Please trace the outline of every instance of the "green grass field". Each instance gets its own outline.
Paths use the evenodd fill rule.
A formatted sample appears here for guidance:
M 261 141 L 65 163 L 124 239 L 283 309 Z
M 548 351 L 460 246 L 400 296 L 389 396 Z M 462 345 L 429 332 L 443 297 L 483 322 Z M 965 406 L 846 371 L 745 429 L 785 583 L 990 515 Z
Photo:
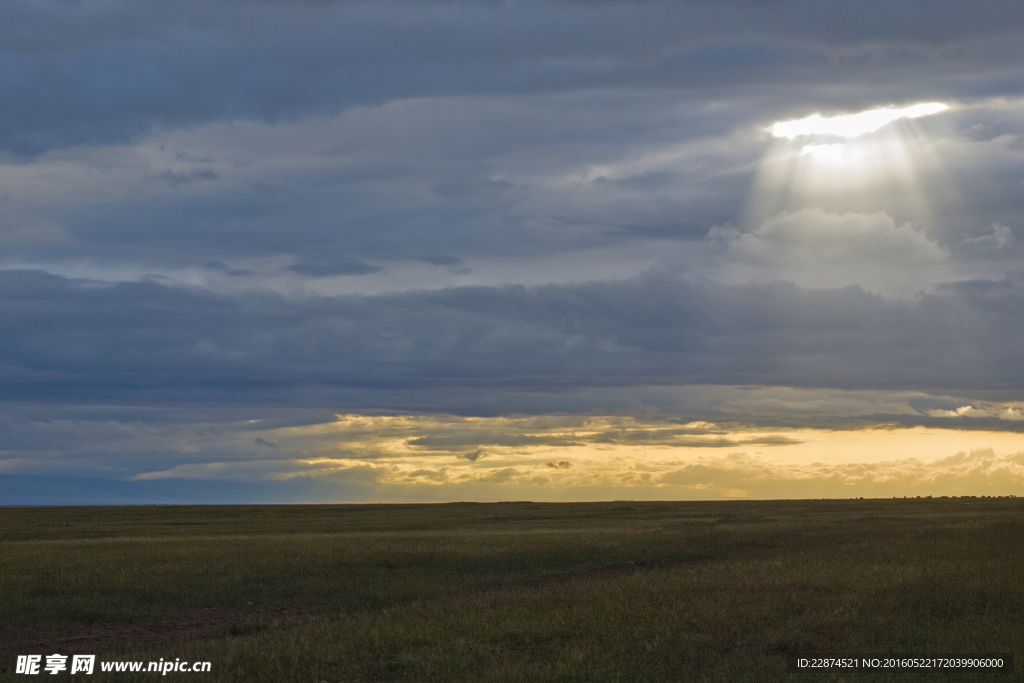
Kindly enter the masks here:
M 5 680 L 67 680 L 68 674 L 17 675 L 17 654 L 96 654 L 99 660 L 210 660 L 212 673 L 97 673 L 74 680 L 329 681 L 537 681 L 1022 680 L 1024 631 L 1024 498 L 655 503 L 394 505 L 0 508 L 0 679 Z M 1016 672 L 787 672 L 786 656 L 795 653 L 996 653 L 1014 653 Z

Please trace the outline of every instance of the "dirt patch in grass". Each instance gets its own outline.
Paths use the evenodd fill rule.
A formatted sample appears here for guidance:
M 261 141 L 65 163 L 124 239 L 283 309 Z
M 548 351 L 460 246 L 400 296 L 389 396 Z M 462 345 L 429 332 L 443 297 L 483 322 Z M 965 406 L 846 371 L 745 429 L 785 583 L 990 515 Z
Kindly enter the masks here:
M 204 640 L 220 636 L 248 634 L 291 623 L 298 623 L 315 614 L 320 608 L 316 605 L 293 605 L 263 606 L 252 605 L 240 607 L 219 607 L 189 610 L 164 617 L 107 624 L 72 624 L 37 628 L 12 634 L 0 642 L 0 661 L 12 660 L 16 654 L 112 654 L 137 649 L 158 647 L 187 640 Z

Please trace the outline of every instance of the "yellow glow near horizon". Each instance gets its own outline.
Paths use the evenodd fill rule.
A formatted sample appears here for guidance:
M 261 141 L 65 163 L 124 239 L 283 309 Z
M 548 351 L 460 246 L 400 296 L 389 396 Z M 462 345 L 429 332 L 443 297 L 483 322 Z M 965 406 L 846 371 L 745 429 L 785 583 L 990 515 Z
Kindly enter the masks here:
M 371 488 L 378 500 L 414 495 L 457 500 L 551 500 L 841 497 L 864 496 L 1024 494 L 1024 433 L 882 426 L 848 430 L 775 428 L 617 416 L 561 416 L 470 418 L 447 415 L 393 416 L 345 415 L 332 422 L 246 433 L 249 442 L 255 433 L 279 446 L 276 457 L 199 465 L 185 463 L 171 470 L 140 475 L 136 479 L 195 478 L 317 479 Z M 950 420 L 970 420 L 967 412 Z
M 878 108 L 857 113 L 823 118 L 819 112 L 802 119 L 778 122 L 772 126 L 771 131 L 774 136 L 792 139 L 800 136 L 817 135 L 834 136 L 846 138 L 855 138 L 867 133 L 875 132 L 889 123 L 902 119 L 912 119 L 935 114 L 948 109 L 948 105 L 936 102 L 918 104 L 902 108 Z

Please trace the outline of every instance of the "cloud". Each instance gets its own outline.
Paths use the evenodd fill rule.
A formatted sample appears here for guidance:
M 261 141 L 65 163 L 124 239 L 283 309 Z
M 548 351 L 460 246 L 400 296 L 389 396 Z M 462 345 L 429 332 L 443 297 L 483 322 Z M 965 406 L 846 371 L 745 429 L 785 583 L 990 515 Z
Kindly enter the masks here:
M 762 458 L 737 453 L 721 458 L 707 458 L 676 470 L 659 475 L 656 480 L 660 484 L 700 491 L 717 492 L 719 496 L 732 497 L 727 492 L 731 490 L 744 490 L 752 497 L 791 495 L 795 497 L 861 497 L 968 495 L 980 494 L 1005 495 L 1018 490 L 1024 481 L 1021 453 L 999 456 L 991 448 L 981 448 L 930 462 L 908 459 L 869 463 L 854 463 L 798 465 L 779 465 Z
M 1024 288 L 1018 280 L 954 282 L 913 300 L 882 297 L 857 288 L 807 289 L 784 283 L 721 286 L 657 272 L 624 281 L 535 287 L 474 287 L 362 297 L 311 297 L 292 299 L 262 292 L 226 296 L 194 288 L 151 282 L 108 284 L 65 279 L 30 271 L 0 271 L 0 312 L 8 322 L 0 351 L 7 366 L 0 393 L 8 398 L 33 396 L 133 401 L 139 396 L 249 402 L 254 391 L 358 391 L 362 388 L 427 389 L 440 393 L 490 382 L 493 387 L 551 390 L 566 386 L 673 384 L 740 384 L 894 390 L 910 386 L 934 391 L 1016 387 L 1024 365 L 1017 339 L 1024 323 L 1015 312 L 1024 300 Z
M 482 448 L 478 448 L 474 450 L 463 454 L 462 457 L 472 462 L 476 462 L 486 451 Z
M 340 459 L 320 459 L 297 463 L 226 463 L 184 464 L 168 470 L 136 475 L 135 481 L 188 479 L 257 481 L 266 480 L 323 479 L 351 485 L 371 485 L 396 492 L 430 488 L 458 487 L 462 491 L 486 492 L 500 498 L 516 488 L 544 498 L 566 496 L 593 497 L 595 491 L 614 491 L 620 496 L 702 498 L 863 497 L 969 495 L 1008 495 L 1024 484 L 1024 453 L 997 454 L 992 448 L 979 448 L 929 460 L 907 458 L 861 461 L 799 462 L 737 451 L 721 456 L 684 452 L 652 454 L 647 457 L 621 455 L 607 462 L 577 454 L 575 462 L 501 458 L 489 466 L 464 458 L 461 464 L 432 464 L 413 459 L 371 463 Z
M 845 264 L 859 262 L 873 264 L 910 264 L 940 262 L 948 259 L 951 254 L 948 250 L 908 223 L 900 224 L 884 212 L 869 214 L 852 213 L 834 214 L 816 208 L 782 213 L 766 220 L 754 231 L 747 233 L 722 228 L 714 229 L 708 235 L 713 239 L 724 239 L 735 258 L 760 264 L 780 267 L 806 261 L 818 264 Z
M 990 492 L 1004 494 L 1020 484 L 1024 463 L 1021 434 L 873 425 L 871 429 L 792 429 L 735 423 L 682 422 L 669 417 L 598 416 L 472 417 L 437 415 L 340 415 L 326 423 L 272 426 L 267 419 L 201 424 L 121 424 L 114 422 L 67 421 L 33 425 L 44 441 L 18 438 L 25 424 L 4 425 L 13 436 L 0 467 L 14 477 L 91 474 L 99 467 L 109 476 L 130 482 L 161 481 L 178 486 L 181 481 L 282 482 L 277 494 L 298 490 L 282 484 L 299 481 L 335 483 L 352 496 L 449 497 L 455 494 L 480 499 L 507 499 L 516 488 L 516 497 L 551 499 L 610 497 L 674 498 L 929 495 Z M 93 447 L 89 453 L 77 447 L 84 436 Z M 176 438 L 182 443 L 176 452 L 165 447 Z M 253 452 L 252 443 L 278 445 Z M 717 440 L 690 438 L 702 434 L 719 435 Z M 46 435 L 64 432 L 64 444 Z
M 789 90 L 846 81 L 931 92 L 938 89 L 969 93 L 1007 84 L 1006 70 L 1019 65 L 1019 7 L 1010 2 L 987 2 L 975 12 L 915 2 L 896 7 L 877 1 L 839 12 L 805 1 L 767 5 L 737 2 L 720 7 L 700 2 L 595 3 L 575 2 L 531 2 L 521 5 L 378 2 L 287 3 L 266 1 L 249 4 L 182 2 L 169 9 L 157 3 L 82 3 L 71 9 L 53 2 L 17 2 L 4 5 L 0 83 L 10 102 L 0 134 L 2 147 L 27 155 L 62 146 L 126 141 L 160 126 L 177 127 L 224 119 L 278 120 L 403 99 L 500 93 L 516 95 L 603 88 L 735 89 L 767 84 Z
M 473 461 L 485 450 L 481 447 L 512 449 L 567 448 L 607 444 L 633 447 L 728 448 L 744 445 L 777 446 L 799 444 L 799 440 L 786 435 L 768 434 L 737 437 L 721 426 L 706 423 L 643 425 L 628 417 L 618 418 L 561 417 L 549 419 L 526 419 L 520 418 L 458 421 L 430 429 L 430 434 L 406 440 L 407 445 L 429 452 L 453 452 Z
M 225 463 L 263 461 L 285 466 L 283 471 L 300 472 L 312 466 L 298 460 L 383 462 L 392 457 L 427 464 L 475 457 L 501 463 L 510 454 L 534 453 L 541 464 L 577 451 L 582 462 L 608 450 L 769 448 L 775 452 L 814 443 L 820 437 L 790 433 L 795 429 L 853 430 L 874 426 L 951 426 L 994 434 L 1001 431 L 1010 439 L 1021 424 L 1020 406 L 914 392 L 843 391 L 778 387 L 701 386 L 577 387 L 568 389 L 461 387 L 448 386 L 442 391 L 430 389 L 363 388 L 329 392 L 276 390 L 274 402 L 226 397 L 204 399 L 193 390 L 177 401 L 155 406 L 152 396 L 135 399 L 133 404 L 67 403 L 68 396 L 4 403 L 0 427 L 5 437 L 0 457 L 0 470 L 21 475 L 126 477 L 149 472 L 165 472 L 178 464 L 223 463 L 221 475 L 233 472 Z M 929 418 L 926 410 L 951 409 L 968 404 L 985 408 L 990 418 Z M 348 410 L 417 410 L 421 415 L 334 415 L 317 407 L 324 404 L 347 405 Z
M 992 414 L 984 410 L 980 410 L 968 405 L 952 410 L 942 410 L 940 409 L 927 411 L 927 414 L 934 417 L 992 417 Z
M 976 248 L 961 241 L 983 224 L 1014 225 L 1020 218 L 1018 176 L 1024 173 L 1024 159 L 1009 141 L 1024 128 L 1021 100 L 987 100 L 950 112 L 945 136 L 922 132 L 932 146 L 942 145 L 944 163 L 918 177 L 919 192 L 935 202 L 930 211 L 908 216 L 883 183 L 878 192 L 844 194 L 841 202 L 807 198 L 807 205 L 827 208 L 792 212 L 719 242 L 702 240 L 712 225 L 745 225 L 745 207 L 766 145 L 763 126 L 789 104 L 743 91 L 708 106 L 702 94 L 612 89 L 523 95 L 505 94 L 401 99 L 378 105 L 351 106 L 338 113 L 271 121 L 214 121 L 191 127 L 161 129 L 126 146 L 74 147 L 0 164 L 0 180 L 12 226 L 52 226 L 54 230 L 7 246 L 4 264 L 103 280 L 136 280 L 155 274 L 230 293 L 252 288 L 332 294 L 432 289 L 468 284 L 571 282 L 627 277 L 664 264 L 724 281 L 787 279 L 810 287 L 858 284 L 872 291 L 910 295 L 940 281 L 989 277 L 1013 268 L 1013 249 Z M 165 172 L 186 177 L 205 168 L 218 178 L 171 185 L 158 179 Z M 228 270 L 205 267 L 220 261 Z
M 998 250 L 1006 247 L 1013 247 L 1015 240 L 1013 231 L 1007 226 L 995 221 L 992 225 L 992 234 L 962 240 L 964 244 L 994 244 Z
M 923 410 L 928 416 L 939 418 L 968 418 L 992 420 L 996 419 L 1013 422 L 1024 419 L 1024 412 L 1016 405 L 1007 405 L 999 403 L 980 402 L 976 405 L 963 405 L 953 409 L 946 409 L 940 408 Z

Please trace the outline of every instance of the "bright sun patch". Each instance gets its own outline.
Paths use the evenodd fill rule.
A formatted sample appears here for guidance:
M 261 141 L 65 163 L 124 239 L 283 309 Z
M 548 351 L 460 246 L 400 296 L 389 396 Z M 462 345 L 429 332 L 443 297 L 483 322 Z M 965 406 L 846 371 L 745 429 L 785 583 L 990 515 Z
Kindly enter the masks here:
M 810 155 L 826 158 L 835 158 L 841 156 L 843 152 L 847 149 L 847 145 L 839 143 L 835 144 L 810 144 L 803 147 L 800 153 L 801 156 Z
M 827 117 L 820 112 L 804 118 L 778 122 L 766 129 L 776 141 L 766 148 L 743 220 L 753 228 L 770 217 L 811 207 L 827 208 L 830 213 L 842 214 L 847 212 L 873 214 L 882 211 L 916 222 L 929 222 L 932 218 L 932 208 L 923 183 L 941 184 L 940 158 L 933 143 L 935 133 L 915 124 L 915 120 L 948 110 L 950 105 L 940 102 L 924 102 L 902 107 L 878 107 L 855 113 Z M 901 120 L 908 121 L 905 126 L 886 125 Z
M 772 126 L 771 131 L 774 136 L 792 139 L 800 136 L 825 135 L 847 138 L 853 138 L 876 131 L 889 123 L 902 119 L 918 118 L 938 113 L 948 109 L 948 105 L 937 102 L 918 104 L 902 108 L 878 108 L 854 114 L 824 117 L 817 113 L 802 119 L 778 122 Z

